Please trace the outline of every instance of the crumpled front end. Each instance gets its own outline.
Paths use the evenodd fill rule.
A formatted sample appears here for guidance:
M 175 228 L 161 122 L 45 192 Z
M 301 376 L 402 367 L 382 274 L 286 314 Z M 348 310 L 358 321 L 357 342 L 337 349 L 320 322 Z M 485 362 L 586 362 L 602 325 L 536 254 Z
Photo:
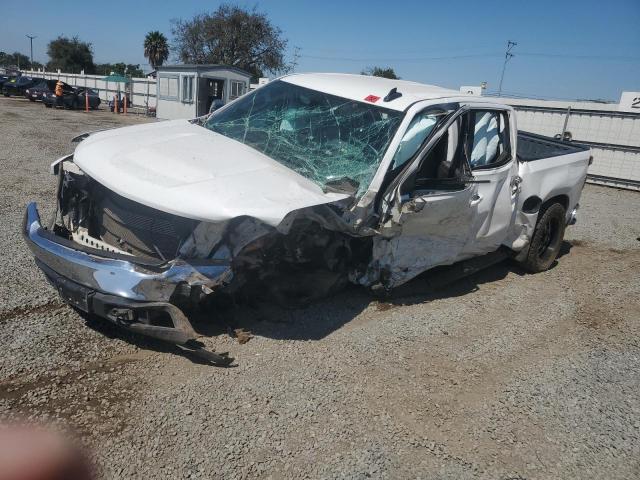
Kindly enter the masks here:
M 228 365 L 234 359 L 205 350 L 197 340 L 197 335 L 184 313 L 177 305 L 187 302 L 194 302 L 228 282 L 231 277 L 230 265 L 220 262 L 206 262 L 201 265 L 193 265 L 178 259 L 167 262 L 159 262 L 107 251 L 99 246 L 85 247 L 59 234 L 59 225 L 50 230 L 42 226 L 36 203 L 31 203 L 27 207 L 23 232 L 28 245 L 34 255 L 37 264 L 65 301 L 83 312 L 96 314 L 132 331 L 176 344 L 182 348 L 193 352 L 217 364 Z
M 68 156 L 51 166 L 59 178 L 56 216 L 51 227 L 42 226 L 36 204 L 29 204 L 25 216 L 24 235 L 38 265 L 66 302 L 85 312 L 96 314 L 130 330 L 164 340 L 207 357 L 217 363 L 227 364 L 231 359 L 204 351 L 187 317 L 190 312 L 204 310 L 211 312 L 212 305 L 235 303 L 235 299 L 266 300 L 291 305 L 303 304 L 338 290 L 366 270 L 371 255 L 372 233 L 365 228 L 356 233 L 355 219 L 349 216 L 349 199 L 340 204 L 324 204 L 292 211 L 275 227 L 251 216 L 239 216 L 223 222 L 207 222 L 186 218 L 151 208 L 121 196 L 84 174 Z M 231 298 L 232 302 L 216 301 L 223 297 Z
M 35 202 L 27 206 L 23 230 L 24 237 L 35 258 L 37 264 L 65 301 L 79 310 L 105 318 L 127 329 L 178 345 L 218 364 L 228 365 L 233 359 L 204 349 L 184 312 L 198 307 L 213 293 L 230 284 L 233 278 L 231 265 L 228 258 L 196 258 L 187 260 L 179 256 L 179 247 L 191 233 L 193 222 L 187 219 L 178 219 L 127 200 L 103 188 L 68 161 L 69 170 L 64 168 L 70 156 L 51 166 L 59 176 L 56 216 L 51 227 L 43 226 Z

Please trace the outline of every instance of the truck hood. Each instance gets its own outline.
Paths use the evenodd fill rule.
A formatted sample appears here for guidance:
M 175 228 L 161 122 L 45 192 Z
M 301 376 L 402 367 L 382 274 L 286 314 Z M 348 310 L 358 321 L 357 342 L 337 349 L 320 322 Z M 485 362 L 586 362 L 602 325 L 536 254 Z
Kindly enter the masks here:
M 135 126 L 99 132 L 91 135 L 79 144 L 74 154 L 74 162 L 84 173 L 111 190 L 126 198 L 165 212 L 202 221 L 218 222 L 241 216 L 250 216 L 276 227 L 289 212 L 302 208 L 328 203 L 347 198 L 344 194 L 326 193 L 316 184 L 250 147 L 185 120 L 177 120 Z

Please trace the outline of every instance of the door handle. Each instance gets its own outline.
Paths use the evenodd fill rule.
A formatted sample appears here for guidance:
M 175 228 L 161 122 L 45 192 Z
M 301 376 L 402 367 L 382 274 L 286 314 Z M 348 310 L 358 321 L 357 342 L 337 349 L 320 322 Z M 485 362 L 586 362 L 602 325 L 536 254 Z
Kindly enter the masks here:
M 478 194 L 475 194 L 471 197 L 470 206 L 474 206 L 478 204 L 482 200 L 482 196 Z

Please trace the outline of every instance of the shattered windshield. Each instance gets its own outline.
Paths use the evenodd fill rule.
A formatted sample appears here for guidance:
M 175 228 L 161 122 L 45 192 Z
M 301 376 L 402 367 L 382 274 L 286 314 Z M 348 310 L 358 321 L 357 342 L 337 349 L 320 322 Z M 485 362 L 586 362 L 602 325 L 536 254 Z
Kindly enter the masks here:
M 343 184 L 350 185 L 351 190 L 361 195 L 367 188 L 402 118 L 403 113 L 335 96 L 298 86 L 282 81 L 274 81 L 237 100 L 226 108 L 213 114 L 203 126 L 209 129 L 250 146 L 327 189 Z

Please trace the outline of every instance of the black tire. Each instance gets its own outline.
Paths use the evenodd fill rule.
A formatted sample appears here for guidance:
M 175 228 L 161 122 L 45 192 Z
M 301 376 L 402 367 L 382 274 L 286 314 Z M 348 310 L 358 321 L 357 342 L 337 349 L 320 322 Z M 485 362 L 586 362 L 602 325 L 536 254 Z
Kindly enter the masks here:
M 560 203 L 554 203 L 541 212 L 536 225 L 529 249 L 527 257 L 523 262 L 524 268 L 533 273 L 536 273 L 548 270 L 556 259 L 561 247 L 564 236 L 566 224 L 566 210 Z
M 48 103 L 44 103 L 45 107 L 48 108 L 52 108 L 52 104 Z
M 29 98 L 27 99 L 31 102 L 35 102 L 37 100 L 33 98 Z

